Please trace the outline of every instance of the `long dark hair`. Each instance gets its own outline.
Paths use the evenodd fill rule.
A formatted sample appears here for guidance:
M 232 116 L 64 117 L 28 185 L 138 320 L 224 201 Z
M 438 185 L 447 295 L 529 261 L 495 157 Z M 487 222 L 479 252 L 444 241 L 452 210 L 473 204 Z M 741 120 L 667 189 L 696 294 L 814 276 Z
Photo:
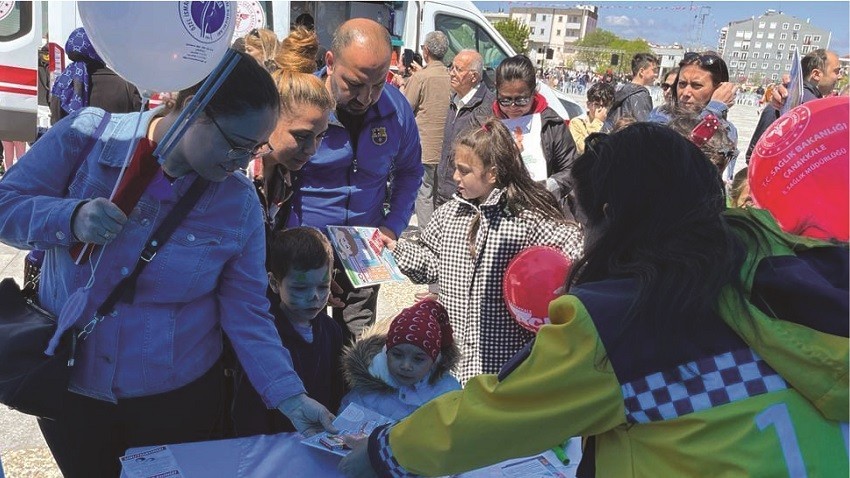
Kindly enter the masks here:
M 672 337 L 686 332 L 696 319 L 711 316 L 705 311 L 716 310 L 721 289 L 729 283 L 742 291 L 739 270 L 744 260 L 745 250 L 722 216 L 725 206 L 722 180 L 715 167 L 695 145 L 667 127 L 649 123 L 635 123 L 612 135 L 591 137 L 585 153 L 576 160 L 572 170 L 575 198 L 584 223 L 597 238 L 586 245 L 584 256 L 575 263 L 567 280 L 567 287 L 614 277 L 628 277 L 636 280 L 635 298 L 626 316 L 622 318 L 615 344 L 624 338 L 621 333 L 635 320 L 645 321 L 661 334 L 668 334 Z
M 512 135 L 507 128 L 499 119 L 491 118 L 480 128 L 469 131 L 457 140 L 455 147 L 467 147 L 481 160 L 485 169 L 494 167 L 496 177 L 496 187 L 502 189 L 506 206 L 513 215 L 519 215 L 523 211 L 532 211 L 556 220 L 567 221 L 551 193 L 532 179 L 522 160 L 521 154 Z M 477 215 L 470 227 L 469 236 L 470 248 L 474 256 L 474 246 L 480 219 Z

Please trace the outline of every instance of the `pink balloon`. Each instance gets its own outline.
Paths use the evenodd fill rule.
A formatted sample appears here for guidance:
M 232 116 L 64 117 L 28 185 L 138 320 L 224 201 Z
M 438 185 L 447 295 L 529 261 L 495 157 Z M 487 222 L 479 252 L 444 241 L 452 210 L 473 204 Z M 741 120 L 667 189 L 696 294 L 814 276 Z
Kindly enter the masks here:
M 748 176 L 751 193 L 757 206 L 771 211 L 783 230 L 791 233 L 819 239 L 836 239 L 842 241 L 850 240 L 850 216 L 848 176 L 849 168 L 848 153 L 850 138 L 848 134 L 848 118 L 850 114 L 850 97 L 840 96 L 810 101 L 793 109 L 781 117 L 762 135 L 751 157 Z
M 504 299 L 510 313 L 521 326 L 535 333 L 543 325 L 549 323 L 548 310 L 549 303 L 557 297 L 555 291 L 564 285 L 571 266 L 571 260 L 559 250 L 549 246 L 532 246 L 522 251 L 513 258 L 507 267 L 503 281 L 503 291 Z

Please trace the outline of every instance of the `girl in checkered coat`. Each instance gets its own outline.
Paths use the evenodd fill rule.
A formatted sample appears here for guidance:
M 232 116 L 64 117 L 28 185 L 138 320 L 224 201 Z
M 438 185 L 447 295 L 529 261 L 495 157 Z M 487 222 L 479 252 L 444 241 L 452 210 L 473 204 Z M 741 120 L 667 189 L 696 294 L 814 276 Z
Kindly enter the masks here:
M 585 255 L 574 264 L 567 282 L 569 292 L 549 305 L 551 324 L 541 327 L 533 344 L 499 374 L 474 377 L 462 391 L 433 400 L 396 425 L 377 429 L 339 464 L 346 476 L 445 476 L 540 452 L 574 435 L 590 436 L 577 476 L 632 478 L 679 477 L 848 477 L 848 456 L 848 246 L 783 233 L 768 211 L 753 208 L 726 210 L 721 175 L 696 146 L 668 127 L 639 122 L 598 141 L 591 141 L 572 169 L 577 219 L 585 228 Z
M 402 271 L 415 283 L 439 283 L 440 300 L 446 305 L 462 356 L 456 375 L 463 383 L 480 373 L 495 373 L 534 336 L 513 320 L 503 299 L 502 285 L 505 269 L 512 258 L 523 249 L 536 245 L 550 245 L 561 249 L 575 259 L 581 252 L 581 234 L 577 226 L 565 220 L 552 195 L 532 180 L 524 165 L 512 135 L 500 121 L 493 119 L 457 141 L 454 157 L 456 168 L 454 176 L 459 188 L 453 199 L 437 209 L 417 241 L 402 240 L 389 244 Z

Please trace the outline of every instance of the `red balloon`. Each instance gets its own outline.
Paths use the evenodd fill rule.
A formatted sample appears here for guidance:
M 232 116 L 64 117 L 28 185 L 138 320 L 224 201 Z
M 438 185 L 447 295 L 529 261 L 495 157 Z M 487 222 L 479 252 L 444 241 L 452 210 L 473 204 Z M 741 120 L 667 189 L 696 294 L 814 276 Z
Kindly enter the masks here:
M 778 119 L 765 132 L 757 144 L 751 157 L 748 176 L 751 193 L 756 204 L 772 213 L 783 230 L 791 233 L 819 239 L 836 239 L 842 241 L 850 240 L 850 214 L 848 176 L 848 152 L 850 140 L 848 133 L 848 118 L 850 114 L 850 97 L 842 96 L 809 101 L 793 109 Z
M 555 291 L 564 285 L 571 266 L 571 260 L 557 248 L 546 246 L 533 246 L 523 250 L 513 258 L 507 267 L 503 281 L 503 291 L 504 299 L 510 313 L 521 326 L 535 333 L 543 325 L 549 323 L 548 310 L 549 303 L 557 297 Z

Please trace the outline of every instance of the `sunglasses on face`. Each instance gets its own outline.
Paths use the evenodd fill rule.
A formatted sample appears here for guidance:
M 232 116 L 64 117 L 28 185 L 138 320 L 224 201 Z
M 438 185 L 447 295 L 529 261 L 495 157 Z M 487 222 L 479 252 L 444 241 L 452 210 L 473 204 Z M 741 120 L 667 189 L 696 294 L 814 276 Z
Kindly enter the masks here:
M 674 86 L 673 84 L 663 83 L 660 85 L 663 91 L 667 91 L 668 90 Z
M 698 65 L 704 68 L 704 69 L 718 74 L 720 83 L 729 81 L 729 74 L 728 69 L 723 59 L 713 54 L 708 54 L 702 55 L 696 52 L 687 52 L 680 63 L 680 67 L 691 65 Z
M 531 101 L 531 97 L 518 97 L 514 98 L 504 97 L 499 97 L 498 100 L 499 105 L 503 107 L 518 106 L 522 107 L 528 105 Z

